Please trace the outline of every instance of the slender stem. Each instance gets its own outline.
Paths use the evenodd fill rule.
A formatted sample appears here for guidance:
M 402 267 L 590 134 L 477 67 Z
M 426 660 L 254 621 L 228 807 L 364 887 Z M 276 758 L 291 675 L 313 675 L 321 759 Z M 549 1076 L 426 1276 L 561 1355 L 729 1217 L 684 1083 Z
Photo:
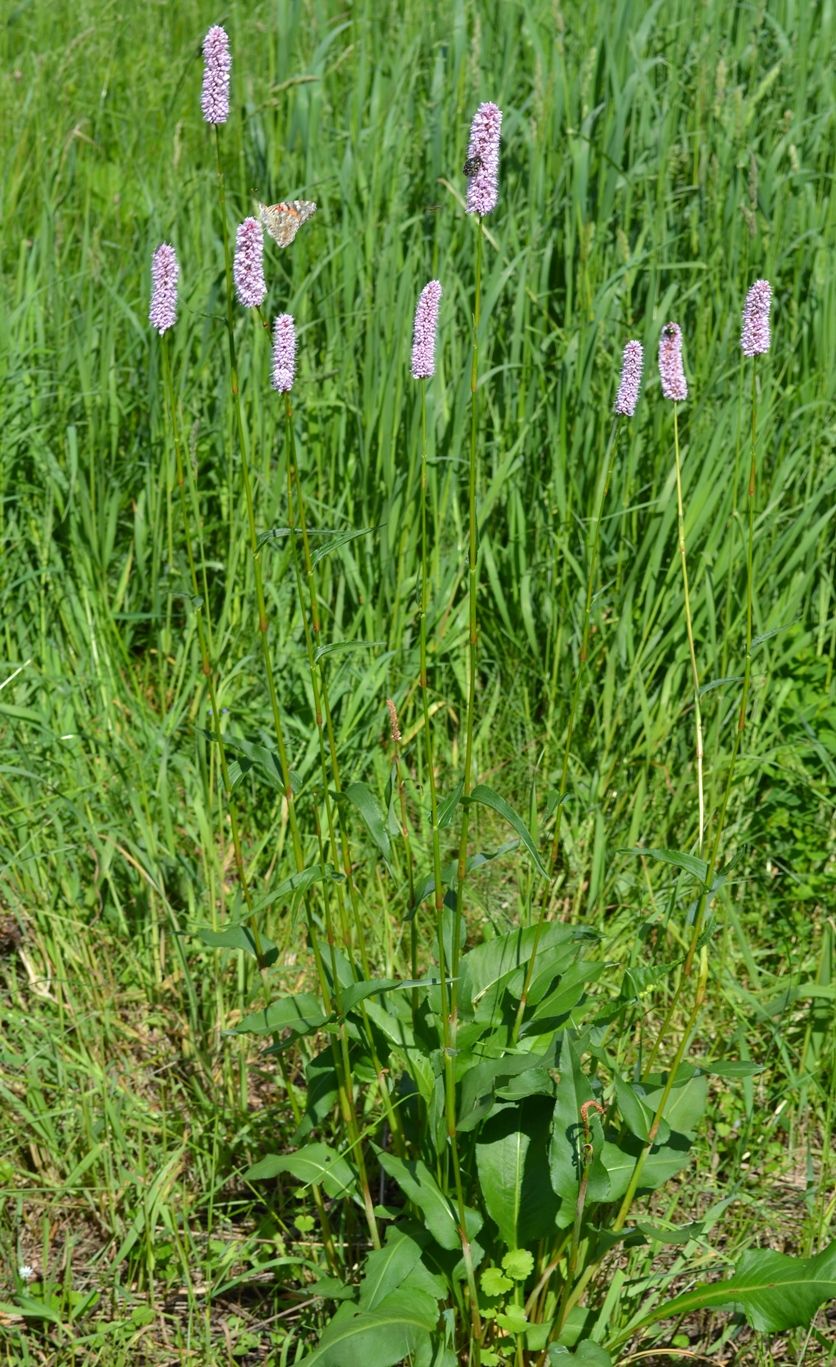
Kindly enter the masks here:
M 262 563 L 257 534 L 248 451 L 248 437 L 244 419 L 239 385 L 232 302 L 233 298 L 231 256 L 225 206 L 224 178 L 218 134 L 216 145 L 226 284 L 226 315 L 231 387 L 235 415 L 258 613 L 258 628 L 271 708 L 296 869 L 300 873 L 304 868 L 304 856 L 297 818 L 288 756 L 268 639 L 268 619 L 264 592 Z M 351 1086 L 347 1044 L 342 1030 L 343 1085 L 338 1091 L 347 1128 L 355 1143 L 366 1217 L 373 1245 L 379 1247 L 379 1237 L 357 1129 L 356 1114 Z M 330 1012 L 330 993 L 310 906 L 305 898 L 305 912 L 310 941 L 325 1009 Z
M 604 458 L 600 468 L 595 497 L 594 512 L 589 525 L 587 540 L 587 580 L 583 622 L 578 662 L 574 678 L 562 763 L 554 830 L 549 862 L 549 882 L 546 887 L 540 917 L 537 923 L 515 1019 L 512 1038 L 515 1044 L 518 1039 L 534 972 L 540 941 L 546 920 L 548 891 L 556 871 L 559 851 L 563 803 L 567 793 L 569 764 L 581 684 L 586 671 L 588 657 L 591 616 L 600 547 L 600 527 L 604 503 L 609 487 L 616 450 L 618 418 L 613 421 Z
M 467 850 L 469 830 L 469 799 L 473 786 L 473 746 L 476 674 L 478 658 L 477 609 L 478 579 L 478 535 L 476 502 L 477 484 L 478 386 L 479 336 L 481 308 L 481 288 L 483 233 L 481 219 L 477 217 L 476 235 L 473 337 L 470 385 L 471 408 L 468 493 L 469 521 L 468 557 L 468 658 L 463 789 L 463 810 L 457 874 L 456 916 L 453 929 L 451 964 L 451 973 L 454 983 L 457 976 L 460 947 L 460 922 L 464 907 L 464 888 L 467 870 Z
M 468 658 L 462 816 L 450 961 L 450 986 L 449 1009 L 446 1004 L 443 921 L 443 907 L 439 909 L 440 869 L 435 868 L 437 926 L 440 970 L 442 1027 L 446 1042 L 442 1052 L 444 1061 L 446 1118 L 459 1216 L 460 1235 L 471 1304 L 472 1332 L 476 1366 L 480 1363 L 482 1332 L 472 1255 L 465 1223 L 465 1208 L 456 1130 L 454 1061 L 457 1009 L 457 982 L 461 943 L 461 922 L 463 915 L 469 829 L 469 798 L 473 788 L 473 749 L 476 677 L 478 660 L 477 600 L 478 584 L 477 464 L 479 341 L 483 239 L 481 218 L 476 219 L 476 233 L 473 331 L 470 386 L 471 412 L 468 487 Z M 433 817 L 433 839 L 438 839 L 436 813 Z
M 243 854 L 236 808 L 232 796 L 232 783 L 224 746 L 214 673 L 210 654 L 208 625 L 204 618 L 204 609 L 208 616 L 209 602 L 200 598 L 189 516 L 189 507 L 185 491 L 184 465 L 180 443 L 168 346 L 168 337 L 163 336 L 163 362 L 164 384 L 169 405 L 185 543 L 194 603 L 202 670 L 208 690 L 214 737 L 217 740 L 225 802 L 229 813 L 236 870 L 248 913 L 248 924 L 252 934 L 257 961 L 262 964 L 262 955 L 258 928 L 254 914 L 251 891 Z
M 757 407 L 755 362 L 753 357 L 752 364 L 751 408 L 751 456 L 747 495 L 748 526 L 746 602 L 746 634 L 743 684 L 737 723 L 725 786 L 711 846 L 705 885 L 695 915 L 694 932 L 685 965 L 686 975 L 690 973 L 695 951 L 701 934 L 708 899 L 714 879 L 729 800 L 733 785 L 734 774 L 745 725 L 751 677 L 753 618 L 754 510 L 756 489 Z
M 447 974 L 445 960 L 443 929 L 443 892 L 440 835 L 438 824 L 438 800 L 429 699 L 427 630 L 430 570 L 427 506 L 428 482 L 428 450 L 425 387 L 421 383 L 421 604 L 419 630 L 419 681 L 421 693 L 427 774 L 430 798 L 435 920 L 438 934 L 438 944 L 442 1018 L 446 1019 L 449 1014 L 447 999 Z M 413 922 L 416 918 L 418 909 L 414 907 Z M 446 1037 L 441 1045 L 446 1046 Z
M 700 700 L 700 686 L 693 631 L 687 567 L 679 437 L 678 428 L 678 404 L 674 403 L 674 437 L 677 501 L 678 543 L 683 579 L 685 617 L 694 695 L 696 770 L 697 777 L 699 834 L 698 843 L 698 855 L 703 855 L 705 817 L 703 775 L 703 742 Z

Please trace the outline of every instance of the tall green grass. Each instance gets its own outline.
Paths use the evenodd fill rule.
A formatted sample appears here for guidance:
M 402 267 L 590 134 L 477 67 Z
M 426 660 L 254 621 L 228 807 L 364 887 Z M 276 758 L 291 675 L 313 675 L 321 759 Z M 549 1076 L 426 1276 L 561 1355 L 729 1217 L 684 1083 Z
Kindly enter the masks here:
M 775 285 L 773 353 L 760 374 L 753 655 L 749 710 L 721 847 L 716 1030 L 771 1067 L 717 1103 L 696 1186 L 713 1193 L 717 1165 L 749 1203 L 769 1202 L 765 1172 L 804 1177 L 807 1216 L 794 1251 L 809 1252 L 824 1239 L 833 1073 L 826 995 L 832 946 L 822 912 L 832 865 L 834 370 L 833 10 L 781 1 L 753 6 L 484 4 L 287 3 L 228 9 L 234 110 L 222 138 L 230 230 L 258 198 L 313 197 L 320 207 L 288 253 L 267 252 L 271 311 L 291 310 L 299 326 L 298 457 L 313 548 L 331 546 L 316 568 L 329 654 L 324 661 L 341 773 L 382 789 L 389 771 L 385 698 L 396 698 L 411 794 L 425 792 L 419 665 L 421 417 L 408 371 L 413 300 L 431 274 L 444 282 L 438 376 L 427 393 L 433 545 L 428 613 L 436 764 L 448 790 L 463 767 L 472 240 L 462 207 L 467 122 L 481 98 L 504 108 L 502 203 L 485 225 L 478 516 L 480 547 L 475 768 L 538 826 L 544 848 L 562 822 L 556 903 L 564 915 L 606 930 L 610 954 L 628 966 L 667 935 L 687 941 L 666 870 L 624 850 L 696 847 L 693 733 L 669 420 L 650 361 L 666 319 L 682 323 L 691 396 L 679 423 L 694 634 L 699 641 L 708 828 L 725 794 L 745 661 L 748 389 L 738 347 L 739 307 L 756 274 Z M 196 4 L 121 10 L 21 4 L 3 17 L 0 113 L 3 122 L 0 497 L 2 608 L 0 898 L 24 940 L 4 961 L 2 1248 L 9 1264 L 36 1259 L 73 1289 L 188 1286 L 189 1334 L 225 1362 L 203 1293 L 274 1257 L 299 1284 L 309 1251 L 291 1226 L 234 1225 L 255 1210 L 253 1194 L 224 1184 L 261 1150 L 266 1116 L 290 1128 L 269 1076 L 220 1034 L 258 989 L 233 957 L 222 974 L 193 940 L 194 927 L 220 924 L 240 894 L 212 731 L 225 732 L 248 882 L 265 896 L 293 869 L 292 838 L 272 757 L 270 710 L 251 607 L 255 589 L 224 357 L 225 293 L 213 143 L 199 115 L 200 38 L 217 15 Z M 283 476 L 284 412 L 268 383 L 268 336 L 249 316 L 235 315 L 240 377 L 267 604 L 308 863 L 323 782 Z M 183 275 L 171 361 L 182 446 L 200 495 L 194 547 L 218 664 L 216 716 L 204 686 L 191 575 L 176 513 L 169 532 L 160 350 L 146 325 L 149 254 L 163 237 L 176 243 Z M 581 676 L 565 803 L 552 818 L 585 623 L 588 536 L 623 341 L 635 334 L 649 352 L 644 397 L 618 448 L 600 532 L 588 660 Z M 469 879 L 471 935 L 507 930 L 539 895 L 522 865 Z M 372 953 L 385 971 L 406 970 L 410 929 L 377 913 L 402 894 L 387 888 L 370 852 L 357 874 Z M 281 900 L 267 919 L 288 989 L 306 979 L 299 929 Z M 10 1361 L 38 1360 L 17 1329 Z M 750 1218 L 738 1208 L 725 1237 L 734 1242 Z M 484 816 L 476 832 L 486 846 L 500 839 Z M 88 1351 L 118 1361 L 105 1337 Z

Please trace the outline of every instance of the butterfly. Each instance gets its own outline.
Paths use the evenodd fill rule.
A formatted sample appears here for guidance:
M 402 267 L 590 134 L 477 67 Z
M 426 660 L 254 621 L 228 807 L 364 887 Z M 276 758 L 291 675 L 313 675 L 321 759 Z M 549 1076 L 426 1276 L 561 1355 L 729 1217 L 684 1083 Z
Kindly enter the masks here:
M 297 200 L 290 202 L 283 202 L 270 206 L 258 202 L 256 211 L 263 226 L 279 247 L 284 248 L 292 243 L 299 229 L 316 211 L 316 202 Z
M 483 167 L 483 162 L 481 157 L 477 154 L 467 157 L 463 167 L 463 172 L 466 176 L 471 177 L 478 173 Z

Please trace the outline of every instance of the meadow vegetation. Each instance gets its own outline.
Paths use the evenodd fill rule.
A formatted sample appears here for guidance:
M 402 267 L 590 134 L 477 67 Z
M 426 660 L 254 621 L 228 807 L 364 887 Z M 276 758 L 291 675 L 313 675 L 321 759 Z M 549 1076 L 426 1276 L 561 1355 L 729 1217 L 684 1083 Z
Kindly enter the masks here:
M 0 868 L 0 1363 L 415 1364 L 824 1363 L 832 1360 L 834 1043 L 833 1037 L 835 340 L 834 6 L 772 0 L 751 3 L 317 0 L 146 6 L 33 2 L 9 6 L 0 25 L 2 127 Z M 265 239 L 266 304 L 245 311 L 230 293 L 229 250 L 254 200 L 315 199 L 318 209 L 285 251 Z M 503 110 L 499 205 L 480 222 L 465 213 L 467 129 L 485 100 Z M 215 129 L 201 119 L 202 39 L 214 22 L 229 32 L 233 63 L 230 119 Z M 429 279 L 442 282 L 436 375 L 417 382 L 409 370 L 415 300 Z M 167 240 L 181 263 L 177 324 L 161 338 L 148 325 L 151 253 Z M 740 309 L 757 276 L 772 282 L 772 349 L 752 362 L 740 355 Z M 270 322 L 284 311 L 295 317 L 299 366 L 288 402 L 271 387 Z M 665 402 L 655 364 L 661 329 L 673 318 L 682 326 L 688 401 Z M 700 844 L 692 673 L 679 543 L 684 533 L 703 740 L 706 839 Z M 620 357 L 629 337 L 646 348 L 636 416 L 613 421 Z M 715 1294 L 731 1276 L 777 1276 L 769 1252 L 798 1259 L 778 1292 Z M 684 506 L 678 527 L 673 408 Z

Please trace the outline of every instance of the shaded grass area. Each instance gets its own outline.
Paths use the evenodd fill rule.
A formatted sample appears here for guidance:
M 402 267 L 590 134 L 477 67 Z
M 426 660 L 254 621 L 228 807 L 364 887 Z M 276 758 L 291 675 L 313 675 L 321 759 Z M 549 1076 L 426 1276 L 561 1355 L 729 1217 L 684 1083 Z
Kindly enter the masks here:
M 805 6 L 467 4 L 340 7 L 323 2 L 230 8 L 235 113 L 220 139 L 232 225 L 258 197 L 311 196 L 320 207 L 289 253 L 270 256 L 270 310 L 296 314 L 301 370 L 294 399 L 306 498 L 320 547 L 328 677 L 343 772 L 384 790 L 387 694 L 399 704 L 419 857 L 428 869 L 418 693 L 417 404 L 407 379 L 412 303 L 431 274 L 444 281 L 439 376 L 429 396 L 435 541 L 430 629 L 439 779 L 449 791 L 461 765 L 471 227 L 461 211 L 466 130 L 475 103 L 489 97 L 505 110 L 501 209 L 487 224 L 479 491 L 481 569 L 478 767 L 546 842 L 581 635 L 586 531 L 623 341 L 638 335 L 652 358 L 661 324 L 681 321 L 692 398 L 682 414 L 686 525 L 703 681 L 709 815 L 723 795 L 742 674 L 748 412 L 737 344 L 740 301 L 755 274 L 775 284 L 774 349 L 760 376 L 753 696 L 726 836 L 703 1051 L 758 1059 L 763 1075 L 717 1089 L 697 1159 L 663 1213 L 678 1220 L 716 1208 L 702 1268 L 710 1276 L 752 1240 L 807 1253 L 827 1239 L 833 1096 L 832 1010 L 808 984 L 830 985 L 833 940 L 824 913 L 833 870 L 834 243 L 832 13 Z M 211 602 L 224 732 L 241 768 L 236 790 L 249 873 L 265 894 L 288 870 L 286 815 L 275 781 L 223 355 L 223 268 L 213 143 L 199 117 L 200 38 L 217 16 L 190 2 L 170 8 L 18 7 L 3 21 L 0 113 L 3 117 L 0 501 L 3 668 L 0 684 L 0 895 L 3 905 L 2 1304 L 22 1304 L 17 1267 L 28 1262 L 53 1288 L 55 1315 L 1 1319 L 7 1361 L 153 1361 L 293 1360 L 322 1310 L 304 1291 L 323 1267 L 293 1188 L 267 1205 L 238 1174 L 293 1130 L 282 1085 L 249 1045 L 222 1035 L 259 991 L 241 964 L 204 955 L 193 930 L 221 922 L 239 898 L 224 813 L 161 413 L 159 357 L 146 324 L 149 253 L 162 237 L 176 242 L 184 276 L 173 363 L 181 421 L 202 500 L 198 553 Z M 608 959 L 637 967 L 664 961 L 681 941 L 689 893 L 671 869 L 625 852 L 640 846 L 690 850 L 697 831 L 669 416 L 650 372 L 636 421 L 622 437 L 604 516 L 591 652 L 575 733 L 557 893 L 564 914 L 603 929 Z M 275 653 L 309 858 L 320 793 L 302 622 L 288 565 L 280 413 L 268 384 L 268 340 L 258 320 L 237 318 L 243 404 L 255 442 L 256 496 Z M 406 971 L 404 865 L 385 870 L 358 825 L 364 915 L 382 970 Z M 536 891 L 528 867 L 514 858 L 471 883 L 470 935 L 502 931 L 526 915 Z M 816 1341 L 767 1346 L 720 1320 L 694 1327 L 692 1345 L 740 1361 L 815 1361 Z M 301 928 L 281 903 L 266 923 L 280 950 L 278 984 L 307 985 Z M 644 1297 L 650 1262 L 633 1252 L 622 1296 Z M 483 816 L 477 845 L 496 849 L 504 836 Z M 654 1021 L 637 1014 L 635 1050 Z

